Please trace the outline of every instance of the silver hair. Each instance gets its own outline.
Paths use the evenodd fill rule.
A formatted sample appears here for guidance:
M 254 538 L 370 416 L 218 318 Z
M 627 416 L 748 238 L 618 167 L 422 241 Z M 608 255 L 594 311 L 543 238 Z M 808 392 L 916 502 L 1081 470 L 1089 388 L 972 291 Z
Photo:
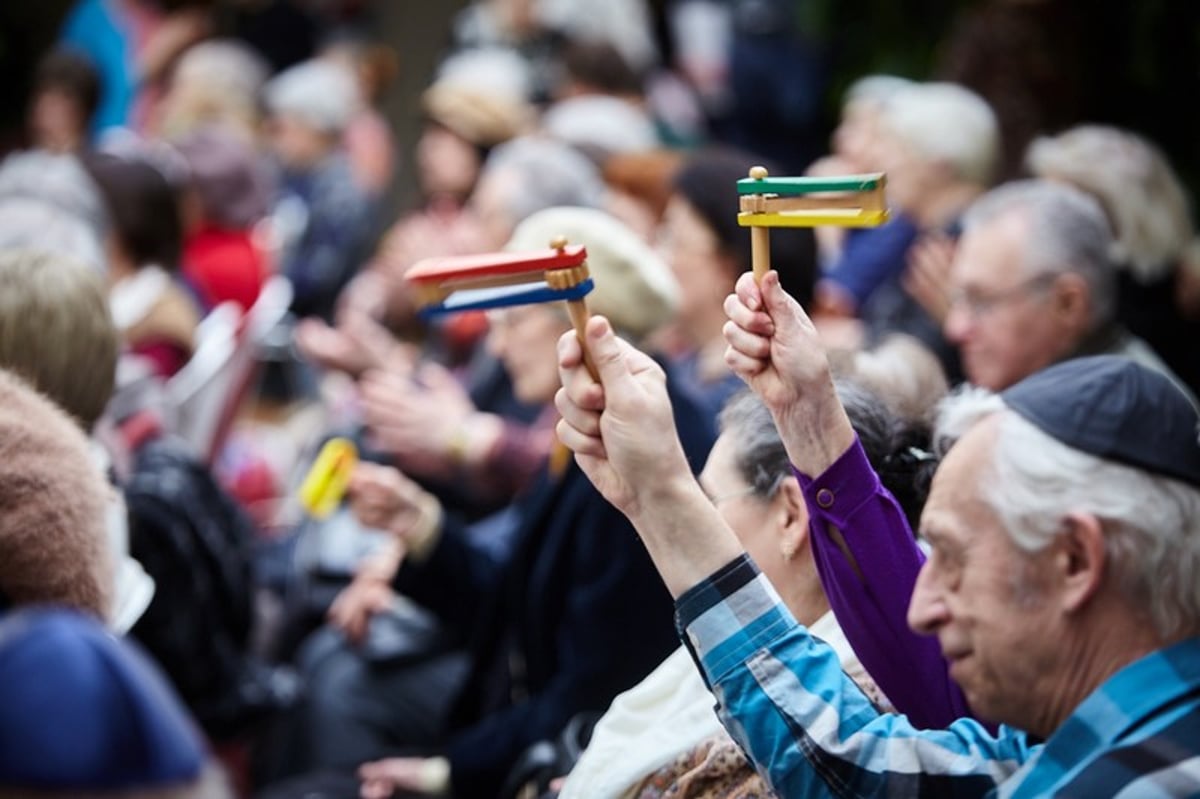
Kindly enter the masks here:
M 756 497 L 768 500 L 775 495 L 786 478 L 792 474 L 789 459 L 770 412 L 758 396 L 748 391 L 740 391 L 728 400 L 718 417 L 721 433 L 732 433 L 735 443 L 734 459 L 739 472 Z
M 74 155 L 48 153 L 39 151 L 26 151 L 9 155 L 0 165 L 0 200 L 27 199 L 39 201 L 75 217 L 92 229 L 96 237 L 102 241 L 106 236 L 111 223 L 106 204 L 99 189 L 78 159 Z
M 978 388 L 952 395 L 942 405 L 935 436 L 939 449 L 945 449 L 981 420 L 1001 412 L 989 473 L 979 479 L 983 497 L 1017 546 L 1030 554 L 1043 550 L 1060 533 L 1064 514 L 1083 511 L 1098 518 L 1104 531 L 1108 570 L 1132 608 L 1145 613 L 1163 639 L 1200 628 L 1200 506 L 1200 491 L 1178 480 L 1091 455 L 1059 442 L 1016 413 L 1007 411 L 1000 396 Z
M 1020 213 L 1028 220 L 1029 234 L 1025 244 L 1025 271 L 1027 275 L 1075 273 L 1089 286 L 1093 328 L 1112 320 L 1116 312 L 1116 271 L 1111 257 L 1113 236 L 1103 210 L 1097 200 L 1079 189 L 1064 184 L 1043 180 L 1023 180 L 1005 184 L 985 194 L 969 207 L 963 218 L 963 230 L 969 231 L 1008 214 Z
M 1113 127 L 1081 124 L 1056 136 L 1039 138 L 1029 146 L 1025 163 L 1036 176 L 1064 180 L 1095 196 L 1103 206 L 1114 229 L 1112 256 L 1118 265 L 1129 269 L 1139 280 L 1150 281 L 1168 273 L 1185 251 L 1193 235 L 1188 197 L 1186 191 L 1161 150 L 1151 142 L 1132 132 Z
M 515 177 L 515 187 L 507 193 L 505 201 L 514 223 L 518 223 L 538 211 L 556 206 L 599 207 L 604 193 L 604 185 L 598 170 L 588 158 L 566 144 L 547 138 L 528 136 L 515 139 L 498 146 L 489 154 L 480 177 L 480 183 L 493 175 L 510 171 Z
M 68 258 L 103 272 L 107 267 L 107 261 L 102 242 L 94 228 L 62 208 L 30 197 L 0 198 L 0 251 L 34 251 Z
M 873 103 L 882 103 L 899 92 L 911 88 L 915 83 L 908 79 L 888 74 L 869 74 L 853 81 L 844 92 L 842 100 L 843 109 L 851 104 L 860 102 Z
M 990 184 L 999 156 L 999 126 L 992 108 L 975 92 L 953 83 L 932 82 L 911 84 L 884 96 L 882 107 L 882 123 L 888 132 L 897 137 L 925 160 L 941 162 L 949 166 L 960 179 L 984 186 Z

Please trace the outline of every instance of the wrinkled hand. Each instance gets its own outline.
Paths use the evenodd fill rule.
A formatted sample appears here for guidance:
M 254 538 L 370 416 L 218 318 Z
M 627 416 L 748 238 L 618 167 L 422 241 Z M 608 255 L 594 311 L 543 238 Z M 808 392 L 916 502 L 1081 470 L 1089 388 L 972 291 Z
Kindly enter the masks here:
M 827 358 L 816 328 L 800 305 L 782 289 L 777 272 L 771 271 L 757 284 L 750 273 L 743 274 L 736 283 L 735 293 L 726 298 L 724 307 L 729 319 L 722 330 L 727 342 L 726 361 L 732 371 L 744 380 L 771 411 L 793 464 L 805 473 L 816 477 L 853 443 L 854 435 L 835 392 Z
M 563 334 L 558 343 L 559 369 L 563 387 L 556 393 L 555 404 L 562 417 L 557 427 L 559 439 L 576 454 L 579 465 L 608 502 L 630 516 L 636 516 L 642 503 L 658 490 L 677 480 L 693 481 L 677 435 L 664 372 L 653 359 L 615 336 L 607 319 L 597 316 L 588 321 L 586 342 L 602 383 L 597 384 L 582 365 L 582 349 L 574 331 Z
M 369 762 L 359 767 L 358 775 L 361 780 L 360 795 L 363 799 L 387 799 L 396 791 L 427 793 L 443 793 L 448 786 L 448 768 L 442 758 L 402 758 L 398 757 Z
M 949 279 L 955 250 L 955 242 L 943 233 L 930 233 L 919 239 L 910 250 L 907 261 L 907 267 L 902 279 L 902 286 L 926 311 L 939 325 L 944 323 L 950 309 Z
M 497 420 L 494 431 L 482 422 L 491 415 L 478 412 L 466 391 L 456 378 L 439 364 L 425 363 L 416 371 L 416 381 L 403 376 L 380 372 L 369 372 L 361 382 L 365 420 L 379 446 L 393 456 L 407 472 L 428 477 L 448 477 L 453 475 L 457 466 L 488 447 L 474 438 L 488 432 L 498 434 L 502 424 Z
M 441 510 L 437 499 L 392 467 L 360 461 L 356 466 L 349 485 L 349 497 L 350 509 L 360 523 L 368 527 L 389 531 L 411 548 L 419 546 L 430 532 L 429 527 L 437 522 Z
M 333 328 L 318 318 L 304 318 L 296 327 L 292 337 L 300 353 L 308 360 L 323 368 L 347 373 L 352 377 L 357 377 L 369 370 L 389 367 L 398 371 L 407 371 L 411 357 L 383 326 L 365 314 L 354 312 L 340 315 L 337 326 Z
M 749 273 L 743 274 L 736 283 L 735 292 L 726 298 L 724 308 L 729 320 L 722 329 L 727 343 L 726 362 L 734 373 L 743 379 L 773 411 L 786 411 L 803 400 L 806 391 L 829 382 L 828 364 L 815 327 L 800 305 L 782 289 L 777 273 L 771 271 L 764 277 L 760 287 Z

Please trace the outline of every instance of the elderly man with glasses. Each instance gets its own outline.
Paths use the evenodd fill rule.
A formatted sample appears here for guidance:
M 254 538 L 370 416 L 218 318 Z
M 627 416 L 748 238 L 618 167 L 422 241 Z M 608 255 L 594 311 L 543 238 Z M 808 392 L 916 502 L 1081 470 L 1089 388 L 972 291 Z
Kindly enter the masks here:
M 946 338 L 958 346 L 967 378 L 976 385 L 998 391 L 1047 366 L 1067 358 L 1095 354 L 1119 354 L 1168 375 L 1177 385 L 1181 383 L 1147 344 L 1123 328 L 1116 320 L 1116 271 L 1111 259 L 1112 233 L 1100 205 L 1088 195 L 1069 186 L 1047 181 L 1022 181 L 1004 185 L 979 198 L 963 217 L 963 230 L 949 275 L 949 304 L 943 327 Z

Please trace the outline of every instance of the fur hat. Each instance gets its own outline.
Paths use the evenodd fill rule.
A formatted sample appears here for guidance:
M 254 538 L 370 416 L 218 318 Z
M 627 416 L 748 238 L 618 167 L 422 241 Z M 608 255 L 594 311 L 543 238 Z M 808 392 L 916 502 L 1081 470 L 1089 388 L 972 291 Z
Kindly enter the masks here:
M 564 236 L 570 244 L 583 244 L 587 249 L 587 264 L 596 288 L 587 297 L 590 310 L 608 318 L 617 330 L 638 340 L 670 320 L 678 304 L 679 287 L 671 271 L 652 248 L 619 220 L 605 212 L 590 208 L 558 207 L 536 212 L 519 224 L 507 246 L 508 250 L 534 250 L 547 248 L 555 237 Z
M 91 456 L 87 439 L 77 425 L 60 409 L 8 371 L 0 370 L 0 509 L 0 593 L 9 605 L 45 603 L 59 604 L 86 611 L 106 621 L 110 610 L 113 569 L 107 541 L 106 514 L 108 485 Z

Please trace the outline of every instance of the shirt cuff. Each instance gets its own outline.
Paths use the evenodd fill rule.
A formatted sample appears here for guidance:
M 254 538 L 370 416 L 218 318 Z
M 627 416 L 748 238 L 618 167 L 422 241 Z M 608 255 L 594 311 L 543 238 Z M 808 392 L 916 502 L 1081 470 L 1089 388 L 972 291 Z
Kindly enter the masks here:
M 682 634 L 693 622 L 707 611 L 724 600 L 754 578 L 760 572 L 747 553 L 742 554 L 679 596 L 676 601 L 676 617 L 678 630 Z
M 805 496 L 810 511 L 833 519 L 841 526 L 864 503 L 874 498 L 882 488 L 879 478 L 856 436 L 853 444 L 826 470 L 816 477 L 806 475 L 792 466 Z
M 677 618 L 685 643 L 701 667 L 710 685 L 717 683 L 732 669 L 738 666 L 756 652 L 769 645 L 782 633 L 796 624 L 790 613 L 771 584 L 748 556 L 744 554 L 686 593 L 677 602 Z

